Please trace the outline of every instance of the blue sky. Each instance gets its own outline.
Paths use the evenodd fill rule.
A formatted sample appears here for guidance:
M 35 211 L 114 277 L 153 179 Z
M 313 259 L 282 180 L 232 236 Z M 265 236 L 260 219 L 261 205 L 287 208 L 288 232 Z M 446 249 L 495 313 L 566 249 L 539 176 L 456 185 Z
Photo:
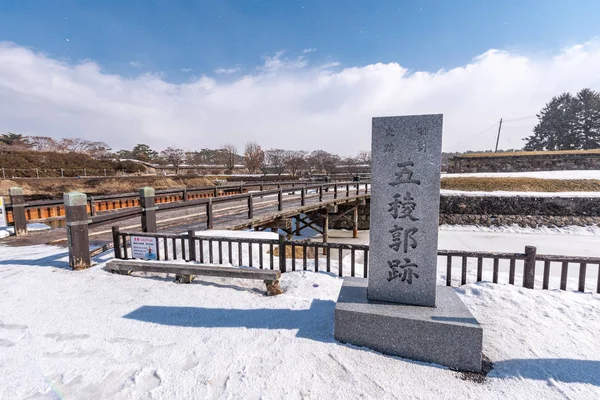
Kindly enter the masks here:
M 245 142 L 253 139 L 265 148 L 322 149 L 348 156 L 370 148 L 370 120 L 374 116 L 444 113 L 444 151 L 485 150 L 494 149 L 498 119 L 504 118 L 499 149 L 521 148 L 536 122 L 535 114 L 553 97 L 564 91 L 576 92 L 585 87 L 600 91 L 600 0 L 408 1 L 311 0 L 307 1 L 144 1 L 0 0 L 0 131 L 54 137 L 76 137 L 107 141 L 116 151 L 144 142 L 159 150 L 172 145 L 189 150 L 233 144 L 242 149 Z
M 129 76 L 145 72 L 160 73 L 168 81 L 179 82 L 204 74 L 214 75 L 216 69 L 239 69 L 238 74 L 252 73 L 263 62 L 263 57 L 284 50 L 287 57 L 298 57 L 306 49 L 316 49 L 303 57 L 314 63 L 340 62 L 340 67 L 396 62 L 412 70 L 436 71 L 465 64 L 474 57 L 492 48 L 524 52 L 549 52 L 590 39 L 599 34 L 597 18 L 600 14 L 600 1 L 512 0 L 502 1 L 448 0 L 428 1 L 357 1 L 353 0 L 265 1 L 139 1 L 3 0 L 0 4 L 0 40 L 7 40 L 42 52 L 54 58 L 74 62 L 86 59 L 97 61 L 106 72 Z

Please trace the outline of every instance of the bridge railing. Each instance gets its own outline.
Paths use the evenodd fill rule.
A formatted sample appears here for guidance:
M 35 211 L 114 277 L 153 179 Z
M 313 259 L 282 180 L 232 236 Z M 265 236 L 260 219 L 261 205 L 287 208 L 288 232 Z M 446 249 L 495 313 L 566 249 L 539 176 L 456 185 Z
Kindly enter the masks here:
M 314 182 L 304 181 L 269 181 L 265 182 L 258 182 L 242 183 L 235 185 L 225 185 L 190 188 L 180 188 L 161 190 L 156 191 L 155 200 L 157 204 L 194 200 L 202 198 L 213 198 L 244 193 L 252 190 L 263 191 L 267 188 L 301 187 L 314 184 Z M 112 195 L 88 196 L 87 212 L 92 216 L 124 208 L 139 207 L 139 195 L 135 193 L 122 193 Z M 23 202 L 23 212 L 27 221 L 36 222 L 54 220 L 62 220 L 66 217 L 62 198 L 55 200 L 40 200 Z M 14 207 L 12 201 L 6 205 L 7 223 L 14 224 Z
M 132 259 L 131 238 L 138 236 L 155 238 L 158 260 L 179 260 L 212 264 L 221 264 L 271 269 L 277 269 L 283 272 L 300 271 L 328 272 L 341 276 L 368 278 L 369 245 L 363 245 L 286 240 L 282 234 L 276 239 L 237 238 L 199 235 L 192 231 L 185 235 L 133 232 L 121 232 L 118 227 L 113 227 L 113 242 L 116 259 Z M 535 246 L 526 246 L 523 253 L 478 252 L 454 250 L 438 250 L 438 265 L 447 267 L 442 277 L 447 286 L 457 287 L 468 283 L 486 281 L 520 286 L 527 288 L 571 290 L 600 293 L 600 257 L 586 257 L 537 254 Z M 550 274 L 560 266 L 560 277 Z M 577 268 L 574 277 L 569 275 L 569 268 Z M 459 264 L 452 263 L 456 259 L 461 260 Z

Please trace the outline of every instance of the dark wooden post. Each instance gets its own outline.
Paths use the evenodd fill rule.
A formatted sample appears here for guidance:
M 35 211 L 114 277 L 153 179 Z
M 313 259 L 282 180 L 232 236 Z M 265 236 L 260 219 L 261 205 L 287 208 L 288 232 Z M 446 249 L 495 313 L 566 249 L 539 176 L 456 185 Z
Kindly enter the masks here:
M 187 188 L 184 188 L 182 192 L 182 199 L 183 201 L 187 201 L 188 199 L 187 192 Z
M 252 219 L 253 217 L 253 197 L 252 193 L 248 193 L 248 219 Z
M 139 188 L 140 204 L 142 208 L 142 217 L 141 219 L 143 232 L 149 232 L 153 233 L 157 232 L 156 216 L 155 193 L 155 189 L 150 187 L 145 187 L 140 189 Z
M 112 229 L 113 242 L 114 254 L 114 258 L 117 259 L 121 259 L 121 241 L 120 230 L 118 226 L 113 226 Z
M 189 261 L 196 261 L 196 254 L 195 235 L 195 231 L 193 230 L 189 230 L 188 233 L 188 239 L 189 253 L 188 251 L 189 257 Z
M 329 211 L 328 207 L 325 207 L 324 214 L 323 227 L 322 242 L 327 244 L 328 240 L 329 222 Z M 323 248 L 323 254 L 326 254 L 326 248 Z
M 337 199 L 338 195 L 338 186 L 336 182 L 334 185 L 334 199 Z
M 323 200 L 323 185 L 320 185 L 318 189 L 319 191 L 319 202 L 322 202 Z
M 303 206 L 305 205 L 306 191 L 306 187 L 302 187 L 301 190 L 301 206 Z
M 532 289 L 534 288 L 535 274 L 536 254 L 537 250 L 535 246 L 526 246 L 525 249 L 526 258 L 524 264 L 523 285 L 525 288 Z
M 348 182 L 346 185 L 346 197 L 349 197 L 350 193 L 350 185 Z
M 15 235 L 19 236 L 27 233 L 27 222 L 25 212 L 25 207 L 23 193 L 23 189 L 18 187 L 13 187 L 9 189 L 9 196 L 11 201 L 12 209 L 13 221 L 14 225 Z
M 260 191 L 263 191 L 264 190 L 264 186 L 263 183 L 260 183 L 259 188 Z
M 213 213 L 212 200 L 210 197 L 209 200 L 206 207 L 207 207 L 206 213 L 207 215 L 207 229 L 212 229 L 213 227 Z
M 76 270 L 85 269 L 91 267 L 91 262 L 89 244 L 88 223 L 89 223 L 87 211 L 87 197 L 84 193 L 74 192 L 64 194 L 64 203 L 66 219 L 66 226 L 68 242 L 69 258 L 69 265 L 71 269 Z
M 357 204 L 354 209 L 353 214 L 353 238 L 358 238 L 358 214 L 359 216 L 358 204 Z
M 216 186 L 214 189 L 213 197 L 218 197 L 218 189 Z
M 90 214 L 91 216 L 95 216 L 96 214 L 95 200 L 93 196 L 91 196 L 89 197 L 90 209 Z
M 281 188 L 279 188 L 278 195 L 278 211 L 282 211 L 283 209 L 283 192 Z
M 286 250 L 285 239 L 284 235 L 279 235 L 279 248 L 278 246 L 279 254 L 279 268 L 282 273 L 287 271 L 286 270 Z

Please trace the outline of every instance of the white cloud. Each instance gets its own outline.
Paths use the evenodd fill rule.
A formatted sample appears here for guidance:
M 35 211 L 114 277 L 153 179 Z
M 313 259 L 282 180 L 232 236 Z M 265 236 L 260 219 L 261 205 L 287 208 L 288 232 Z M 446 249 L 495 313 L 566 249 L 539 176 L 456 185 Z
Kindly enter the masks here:
M 496 131 L 492 129 L 473 139 L 468 139 L 499 120 L 534 115 L 554 95 L 587 87 L 600 90 L 600 41 L 593 41 L 566 49 L 552 56 L 534 57 L 490 49 L 462 67 L 434 72 L 411 72 L 395 63 L 346 68 L 337 71 L 308 66 L 304 59 L 283 59 L 283 52 L 265 59 L 265 65 L 254 73 L 231 80 L 221 80 L 205 76 L 180 84 L 170 83 L 160 76 L 144 74 L 131 78 L 105 73 L 97 63 L 87 61 L 72 65 L 10 43 L 0 43 L 0 131 L 57 137 L 81 137 L 109 142 L 115 149 L 128 148 L 140 142 L 159 148 L 174 146 L 189 148 L 216 147 L 230 142 L 242 147 L 245 141 L 255 140 L 265 147 L 302 148 L 308 150 L 319 148 L 343 154 L 351 154 L 370 147 L 371 116 L 444 113 L 444 149 L 493 149 Z M 505 123 L 499 148 L 522 147 L 522 137 L 529 135 L 535 118 Z
M 232 74 L 237 72 L 240 71 L 240 67 L 236 67 L 232 68 L 219 68 L 214 71 L 217 74 Z
M 144 65 L 139 61 L 133 61 L 128 64 L 133 67 L 138 68 L 142 67 Z
M 315 48 L 305 48 L 307 49 L 303 49 L 302 53 L 304 54 L 311 53 L 317 51 L 317 49 Z
M 267 72 L 276 72 L 280 70 L 289 69 L 300 69 L 306 67 L 308 64 L 303 56 L 298 57 L 294 59 L 286 58 L 283 57 L 285 51 L 281 50 L 273 56 L 269 56 L 267 55 L 263 57 L 264 61 L 264 65 L 256 69 L 258 69 Z
M 181 72 L 188 73 L 192 71 L 192 69 L 190 68 L 181 68 L 181 70 L 180 68 Z

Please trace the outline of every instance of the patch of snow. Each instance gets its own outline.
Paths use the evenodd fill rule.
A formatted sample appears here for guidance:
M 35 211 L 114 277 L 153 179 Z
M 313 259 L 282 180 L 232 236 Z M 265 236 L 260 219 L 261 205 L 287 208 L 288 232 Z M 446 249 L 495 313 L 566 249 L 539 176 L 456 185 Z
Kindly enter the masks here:
M 66 264 L 66 249 L 49 246 L 12 247 L 0 246 L 0 273 L 2 306 L 0 310 L 0 398 L 292 398 L 437 398 L 480 399 L 562 398 L 597 399 L 600 395 L 600 362 L 597 333 L 600 322 L 600 298 L 598 294 L 532 290 L 484 282 L 455 289 L 484 327 L 484 353 L 495 365 L 483 384 L 463 379 L 463 374 L 435 365 L 383 355 L 370 350 L 336 342 L 333 338 L 333 310 L 343 280 L 333 274 L 302 271 L 282 274 L 283 296 L 265 297 L 263 282 L 233 279 L 199 277 L 191 284 L 180 286 L 164 275 L 130 276 L 111 274 L 102 269 L 103 264 L 78 273 L 60 268 Z
M 493 172 L 471 173 L 455 173 L 443 174 L 441 178 L 479 177 L 488 178 L 500 178 L 509 177 L 522 178 L 555 179 L 600 179 L 600 170 L 569 170 L 565 171 L 535 171 L 513 172 Z
M 31 232 L 36 231 L 40 231 L 53 229 L 51 227 L 45 224 L 41 223 L 30 223 L 28 224 L 27 225 L 27 230 Z M 0 228 L 0 239 L 8 237 L 12 235 L 14 235 L 14 229 L 13 225 L 8 227 L 4 227 Z
M 244 231 L 222 230 L 205 230 L 203 231 L 196 231 L 195 234 L 196 236 L 205 237 L 213 237 L 236 238 L 242 238 L 265 239 L 278 239 L 279 235 L 273 232 L 260 231 Z
M 490 227 L 474 225 L 440 225 L 439 230 L 441 231 L 458 232 L 477 232 L 500 233 L 513 233 L 533 235 L 562 235 L 585 236 L 600 236 L 600 227 L 595 225 L 585 226 L 548 227 L 544 226 L 534 228 L 530 227 L 522 227 L 516 224 L 508 226 L 507 225 L 499 226 L 488 226 Z

